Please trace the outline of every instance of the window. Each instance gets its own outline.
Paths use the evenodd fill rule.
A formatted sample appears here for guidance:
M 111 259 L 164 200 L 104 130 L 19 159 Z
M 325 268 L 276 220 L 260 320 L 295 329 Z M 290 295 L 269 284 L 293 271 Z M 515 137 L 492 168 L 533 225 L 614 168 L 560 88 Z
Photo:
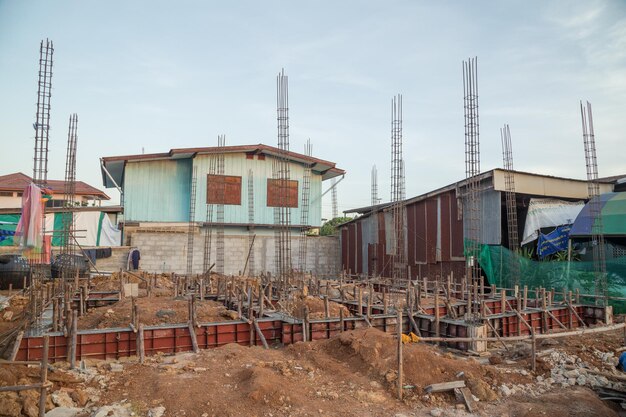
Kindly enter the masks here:
M 0 191 L 0 197 L 13 197 L 13 192 L 11 191 Z
M 207 204 L 241 205 L 241 176 L 210 175 L 210 173 L 207 177 Z
M 285 207 L 298 208 L 298 181 L 292 180 L 287 180 L 285 181 L 277 179 L 267 179 L 267 207 Z M 281 185 L 284 184 L 284 189 L 281 190 Z M 280 203 L 282 199 L 284 202 Z

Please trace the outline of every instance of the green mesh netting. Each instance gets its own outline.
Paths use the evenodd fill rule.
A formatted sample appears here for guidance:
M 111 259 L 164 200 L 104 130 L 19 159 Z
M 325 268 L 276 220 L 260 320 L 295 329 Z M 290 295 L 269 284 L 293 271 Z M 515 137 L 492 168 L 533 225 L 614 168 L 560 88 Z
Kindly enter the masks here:
M 594 284 L 595 278 L 593 262 L 571 261 L 537 261 L 526 258 L 501 246 L 479 245 L 478 260 L 489 282 L 503 288 L 513 288 L 515 284 L 514 276 L 519 273 L 519 286 L 525 285 L 532 289 L 540 286 L 549 289 L 553 288 L 560 293 L 563 289 L 574 291 L 578 289 L 581 294 L 594 294 Z M 607 260 L 606 265 L 609 296 L 618 297 L 626 297 L 626 256 Z M 610 305 L 613 305 L 615 313 L 626 313 L 626 301 L 610 300 Z M 582 301 L 594 303 L 592 299 L 587 299 Z

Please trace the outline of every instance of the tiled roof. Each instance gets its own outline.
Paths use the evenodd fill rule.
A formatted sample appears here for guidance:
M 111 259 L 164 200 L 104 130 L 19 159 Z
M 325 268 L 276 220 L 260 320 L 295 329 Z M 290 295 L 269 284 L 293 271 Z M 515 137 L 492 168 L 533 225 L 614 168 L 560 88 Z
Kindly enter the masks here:
M 0 190 L 5 191 L 22 191 L 32 182 L 32 178 L 20 172 L 16 173 L 0 176 Z M 110 197 L 100 190 L 82 181 L 76 181 L 75 192 L 77 195 L 81 195 L 98 197 L 105 200 L 110 200 Z M 65 190 L 65 181 L 59 180 L 47 180 L 47 187 L 55 194 L 63 194 Z

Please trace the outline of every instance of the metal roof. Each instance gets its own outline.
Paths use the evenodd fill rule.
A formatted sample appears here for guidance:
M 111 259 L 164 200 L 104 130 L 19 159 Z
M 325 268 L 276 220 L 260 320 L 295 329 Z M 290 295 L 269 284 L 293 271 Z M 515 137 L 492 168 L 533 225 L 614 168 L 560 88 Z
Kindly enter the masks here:
M 335 163 L 290 151 L 285 152 L 275 147 L 262 144 L 254 145 L 243 145 L 219 147 L 204 147 L 171 149 L 169 152 L 159 153 L 102 157 L 101 161 L 118 185 L 123 184 L 124 168 L 125 164 L 130 161 L 145 161 L 192 158 L 199 154 L 237 153 L 270 155 L 271 156 L 277 157 L 286 155 L 287 159 L 293 162 L 309 166 L 314 173 L 322 175 L 322 179 L 325 180 L 346 174 L 344 170 L 337 168 Z M 115 187 L 115 185 L 102 169 L 103 184 L 108 188 Z
M 0 190 L 5 191 L 23 191 L 27 186 L 33 182 L 32 178 L 25 174 L 19 172 L 16 173 L 0 176 Z M 110 197 L 102 191 L 82 181 L 76 181 L 75 190 L 75 194 L 78 195 L 98 197 L 105 200 L 110 200 Z M 47 188 L 51 190 L 53 194 L 63 194 L 65 191 L 65 181 L 59 180 L 47 180 Z

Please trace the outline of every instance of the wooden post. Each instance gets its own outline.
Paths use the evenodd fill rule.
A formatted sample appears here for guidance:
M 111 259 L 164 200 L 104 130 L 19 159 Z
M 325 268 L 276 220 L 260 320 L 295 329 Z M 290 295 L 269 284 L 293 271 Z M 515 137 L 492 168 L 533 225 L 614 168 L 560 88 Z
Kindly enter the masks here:
M 504 314 L 506 310 L 506 292 L 507 291 L 503 290 L 501 292 L 501 313 Z
M 388 302 L 389 304 L 388 298 L 388 294 L 386 290 L 384 288 L 383 290 L 383 310 L 385 315 L 388 314 Z
M 198 353 L 199 351 L 196 333 L 195 332 L 195 326 L 190 321 L 188 324 L 188 329 L 189 331 L 192 344 L 192 348 L 194 353 Z
M 397 364 L 398 368 L 397 383 L 397 389 L 398 399 L 402 401 L 403 393 L 403 363 L 402 340 L 402 309 L 399 308 L 397 312 Z
M 52 301 L 52 305 L 53 309 L 52 314 L 52 331 L 54 332 L 58 331 L 58 323 L 57 319 L 58 311 L 58 300 L 59 299 L 55 298 Z
M 579 303 L 580 305 L 580 293 L 578 288 L 576 288 L 575 291 L 575 298 L 577 306 Z
M 438 288 L 434 296 L 435 297 L 434 301 L 435 311 L 435 337 L 439 337 L 440 333 L 440 320 L 439 303 Z M 437 344 L 439 344 L 438 341 Z
M 327 320 L 330 316 L 330 311 L 328 295 L 327 294 L 324 298 L 324 305 L 325 317 Z
M 145 346 L 144 331 L 144 327 L 143 323 L 140 323 L 138 327 L 137 342 L 137 347 L 139 359 L 139 363 L 143 364 L 145 360 Z
M 370 319 L 371 315 L 372 303 L 373 289 L 371 283 L 367 286 L 369 287 L 368 290 L 367 305 L 366 316 L 368 320 Z
M 19 331 L 17 335 L 12 349 L 11 354 L 9 357 L 9 361 L 15 361 L 22 340 L 24 335 L 24 331 L 22 330 L 23 331 Z
M 531 348 L 532 360 L 531 358 L 532 371 L 535 372 L 536 370 L 536 338 L 534 329 L 532 329 L 531 332 L 531 344 L 532 344 Z
M 304 342 L 309 341 L 309 310 L 308 306 L 305 305 L 304 309 L 303 328 L 303 338 Z
M 362 293 L 362 289 L 359 285 L 358 290 L 358 298 L 357 302 L 358 306 L 358 310 L 357 314 L 360 316 L 362 315 L 363 311 L 363 304 Z
M 44 341 L 42 358 L 41 365 L 41 386 L 39 402 L 39 417 L 45 417 L 45 410 L 47 391 L 47 374 L 48 368 L 49 346 L 49 336 L 44 334 L 43 343 Z
M 528 293 L 528 289 L 527 285 L 524 285 L 523 290 L 523 310 L 525 310 L 527 309 Z
M 568 310 L 569 314 L 568 315 L 568 325 L 570 329 L 573 327 L 573 321 L 572 306 L 571 308 L 572 302 L 572 291 L 569 291 L 567 297 L 567 303 L 570 308 Z
M 252 320 L 253 324 L 260 339 L 265 349 L 269 349 L 266 339 L 261 330 L 256 319 L 256 318 L 253 317 Z
M 8 297 L 10 298 L 12 295 L 12 283 L 10 283 L 9 286 L 9 290 Z
M 76 365 L 77 347 L 77 331 L 78 313 L 76 310 L 72 310 L 72 321 L 71 340 L 71 344 L 70 369 L 75 369 Z
M 344 311 L 342 307 L 340 310 L 340 332 L 343 332 L 344 330 Z M 626 329 L 625 331 L 625 341 L 626 339 Z

